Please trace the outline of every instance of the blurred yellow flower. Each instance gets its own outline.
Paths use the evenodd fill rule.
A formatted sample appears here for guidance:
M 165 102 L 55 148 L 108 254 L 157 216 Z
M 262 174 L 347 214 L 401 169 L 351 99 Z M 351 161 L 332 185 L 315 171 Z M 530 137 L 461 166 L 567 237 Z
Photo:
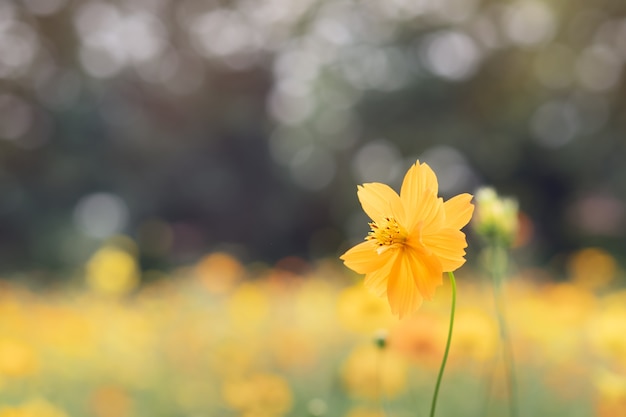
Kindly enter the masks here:
M 290 372 L 305 372 L 310 370 L 318 364 L 317 359 L 320 348 L 319 337 L 315 337 L 307 331 L 308 327 L 296 327 L 292 328 L 275 329 L 268 334 L 268 347 L 272 353 L 272 357 L 279 369 L 287 370 Z
M 97 388 L 92 394 L 90 400 L 90 407 L 96 417 L 123 417 L 131 414 L 132 402 L 130 397 L 126 391 L 118 386 L 110 385 L 105 385 Z
M 226 382 L 223 387 L 222 394 L 225 403 L 231 408 L 239 411 L 246 415 L 254 416 L 273 417 L 281 416 L 285 414 L 291 409 L 293 400 L 291 390 L 286 380 L 279 375 L 258 373 L 244 379 Z
M 387 185 L 380 183 L 368 183 L 358 187 L 358 197 L 365 212 L 373 220 L 370 224 L 371 230 L 365 240 L 340 256 L 346 266 L 358 273 L 365 274 L 365 286 L 381 297 L 386 296 L 393 313 L 401 318 L 417 310 L 424 299 L 432 300 L 436 287 L 442 284 L 442 273 L 454 271 L 464 264 L 466 241 L 465 234 L 459 230 L 470 221 L 473 211 L 470 194 L 461 194 L 445 202 L 437 197 L 438 182 L 435 174 L 427 164 L 418 162 L 406 173 L 399 195 Z
M 605 287 L 614 279 L 617 274 L 617 263 L 610 253 L 600 248 L 586 248 L 573 253 L 568 260 L 567 265 L 572 281 L 581 287 L 592 290 L 596 290 Z
M 253 331 L 258 329 L 267 319 L 270 314 L 271 300 L 264 286 L 256 282 L 246 282 L 238 286 L 232 294 L 228 303 L 228 312 L 234 327 L 241 331 Z
M 393 318 L 383 300 L 375 296 L 361 285 L 353 285 L 343 290 L 339 295 L 337 306 L 337 315 L 340 323 L 348 329 L 359 333 L 370 334 L 380 328 L 384 328 L 391 324 Z
M 626 306 L 622 305 L 609 305 L 594 315 L 588 324 L 588 335 L 591 345 L 594 350 L 602 359 L 610 361 L 615 361 L 622 366 L 626 366 Z
M 334 320 L 333 308 L 335 304 L 336 290 L 325 280 L 314 278 L 310 278 L 302 282 L 299 287 L 292 300 L 294 304 L 294 319 L 301 328 L 306 328 L 311 332 L 326 332 L 329 324 Z
M 89 315 L 84 311 L 78 311 L 68 306 L 33 305 L 30 308 L 34 318 L 33 331 L 37 336 L 37 342 L 43 345 L 46 349 L 63 355 L 67 357 L 82 358 L 90 357 L 96 349 L 97 330 L 89 320 Z M 46 366 L 51 366 L 50 362 L 46 361 Z
M 134 256 L 129 253 L 125 250 L 114 246 L 105 246 L 96 252 L 88 262 L 86 266 L 86 279 L 88 284 L 92 289 L 101 294 L 106 295 L 118 296 L 126 294 L 135 289 L 139 283 L 139 274 L 137 262 Z
M 555 283 L 543 285 L 534 289 L 525 290 L 520 285 L 506 296 L 511 300 L 509 307 L 512 328 L 516 329 L 516 335 L 531 342 L 529 344 L 516 344 L 517 356 L 531 353 L 526 348 L 539 350 L 542 356 L 551 361 L 561 364 L 571 361 L 579 355 L 583 336 L 581 329 L 586 322 L 592 319 L 596 301 L 591 294 L 569 283 Z M 526 295 L 522 291 L 529 291 Z
M 498 330 L 497 325 L 493 318 L 484 311 L 477 308 L 466 308 L 460 308 L 456 315 L 455 324 L 455 328 L 454 343 L 452 349 L 452 356 L 456 358 L 469 358 L 472 363 L 480 364 L 494 357 L 496 351 L 498 340 Z M 466 364 L 467 360 L 462 362 Z
M 601 397 L 608 400 L 621 400 L 626 402 L 626 376 L 616 373 L 606 369 L 599 369 L 594 375 L 592 381 L 598 392 Z
M 413 316 L 399 323 L 390 330 L 388 341 L 390 350 L 396 351 L 420 365 L 428 368 L 437 366 L 445 347 L 443 323 L 442 317 L 438 314 L 427 312 L 423 314 Z
M 7 339 L 5 338 L 0 340 L 0 376 L 19 377 L 28 376 L 37 372 L 39 368 L 39 363 L 37 355 L 32 346 L 19 340 L 13 339 Z
M 208 255 L 202 258 L 195 266 L 195 275 L 200 282 L 210 293 L 217 294 L 225 294 L 232 290 L 238 282 L 244 278 L 246 273 L 242 264 L 234 257 L 226 253 L 217 252 Z
M 593 378 L 593 384 L 597 391 L 596 406 L 596 415 L 599 417 L 607 417 L 622 416 L 626 415 L 626 377 L 620 374 L 604 369 L 597 371 Z
M 228 338 L 219 340 L 213 345 L 207 360 L 209 366 L 212 372 L 220 378 L 237 379 L 248 373 L 250 369 L 257 365 L 258 352 L 260 348 L 259 343 L 250 343 L 246 341 L 255 339 L 242 337 L 241 339 L 232 339 Z M 184 348 L 179 352 L 184 355 Z
M 182 414 L 191 416 L 196 415 L 203 415 L 201 410 L 206 410 L 218 402 L 217 395 L 217 388 L 212 380 L 204 376 L 191 378 L 187 377 L 177 379 L 173 387 L 173 394 L 176 400 L 176 403 Z
M 407 378 L 407 364 L 402 357 L 392 350 L 381 350 L 372 343 L 355 349 L 347 359 L 342 368 L 342 379 L 349 394 L 355 397 L 367 399 L 375 399 L 383 396 L 389 398 L 396 397 L 406 388 Z
M 376 409 L 372 409 L 361 407 L 356 407 L 349 410 L 345 417 L 384 417 L 384 413 L 380 410 Z
M 0 408 L 0 417 L 67 417 L 67 414 L 62 410 L 45 400 L 39 398 L 35 398 L 20 405 L 11 407 L 7 406 Z

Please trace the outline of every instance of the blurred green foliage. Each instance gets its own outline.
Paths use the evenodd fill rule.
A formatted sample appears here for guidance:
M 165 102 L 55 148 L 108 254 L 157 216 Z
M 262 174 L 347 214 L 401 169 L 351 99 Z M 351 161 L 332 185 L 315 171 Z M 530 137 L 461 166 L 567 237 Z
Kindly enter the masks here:
M 0 269 L 65 268 L 82 263 L 109 236 L 122 232 L 136 239 L 143 269 L 191 261 L 210 249 L 226 249 L 248 260 L 274 260 L 293 254 L 314 258 L 338 253 L 366 233 L 355 194 L 355 184 L 370 181 L 398 184 L 400 173 L 419 157 L 436 170 L 444 196 L 488 185 L 517 198 L 531 234 L 524 253 L 535 262 L 547 262 L 559 254 L 587 245 L 604 246 L 622 258 L 625 233 L 626 167 L 624 65 L 626 58 L 626 4 L 610 0 L 593 2 L 440 0 L 396 1 L 300 0 L 211 2 L 198 0 L 48 1 L 5 1 L 0 4 Z

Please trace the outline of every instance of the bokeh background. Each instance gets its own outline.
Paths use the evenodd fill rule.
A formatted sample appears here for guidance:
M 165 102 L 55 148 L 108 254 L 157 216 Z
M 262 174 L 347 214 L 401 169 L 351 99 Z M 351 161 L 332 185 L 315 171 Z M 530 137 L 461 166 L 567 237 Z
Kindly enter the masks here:
M 350 1 L 278 0 L 265 1 L 133 0 L 107 1 L 9 0 L 0 4 L 0 268 L 4 271 L 43 268 L 63 271 L 83 263 L 106 238 L 122 232 L 137 242 L 143 268 L 165 267 L 193 260 L 210 250 L 228 250 L 247 261 L 273 261 L 292 255 L 314 258 L 336 255 L 368 230 L 355 195 L 356 184 L 376 180 L 397 186 L 407 167 L 418 158 L 429 163 L 440 176 L 441 194 L 445 197 L 487 184 L 517 198 L 533 229 L 530 258 L 543 264 L 566 252 L 591 244 L 605 247 L 621 258 L 625 234 L 626 164 L 624 65 L 626 58 L 626 4 L 607 0 L 594 2 L 439 0 Z
M 415 316 L 403 321 L 390 317 L 387 304 L 364 291 L 359 277 L 344 269 L 337 257 L 369 231 L 357 198 L 355 185 L 378 180 L 398 188 L 406 169 L 418 159 L 429 163 L 437 174 L 443 198 L 487 185 L 519 201 L 521 229 L 512 256 L 505 291 L 519 379 L 520 416 L 626 416 L 626 250 L 626 2 L 611 0 L 230 0 L 0 0 L 0 417 L 255 416 L 380 416 L 381 398 L 392 416 L 425 415 L 445 339 L 450 295 L 447 283 Z M 438 415 L 505 416 L 509 410 L 489 276 L 480 260 L 484 244 L 468 226 L 468 263 L 458 272 L 460 295 L 456 332 Z M 371 341 L 379 328 L 387 329 L 388 346 L 379 350 Z

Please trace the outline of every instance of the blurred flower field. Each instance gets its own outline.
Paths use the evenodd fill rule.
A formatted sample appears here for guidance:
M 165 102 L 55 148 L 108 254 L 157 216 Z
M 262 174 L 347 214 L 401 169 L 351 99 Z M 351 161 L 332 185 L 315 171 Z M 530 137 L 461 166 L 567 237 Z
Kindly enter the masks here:
M 211 253 L 194 264 L 141 285 L 132 252 L 119 246 L 102 247 L 71 286 L 36 291 L 4 280 L 0 286 L 0 417 L 248 416 L 425 416 L 443 350 L 449 310 L 449 289 L 446 285 L 414 315 L 400 321 L 391 316 L 386 301 L 368 293 L 360 279 L 332 260 L 312 264 L 290 257 L 271 267 L 264 265 L 244 265 L 226 253 Z M 571 254 L 567 278 L 550 276 L 545 270 L 519 268 L 504 287 L 518 378 L 520 416 L 626 416 L 626 291 L 618 287 L 625 277 L 614 259 L 601 250 L 590 248 Z M 490 284 L 479 269 L 467 265 L 458 272 L 459 298 L 448 371 L 443 379 L 438 416 L 507 416 L 500 343 Z

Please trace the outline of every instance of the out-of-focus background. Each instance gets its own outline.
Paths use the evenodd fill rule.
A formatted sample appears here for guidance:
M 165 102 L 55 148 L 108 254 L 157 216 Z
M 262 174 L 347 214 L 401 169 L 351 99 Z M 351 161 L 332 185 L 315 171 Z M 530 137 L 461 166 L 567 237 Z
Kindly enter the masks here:
M 281 417 L 425 416 L 443 351 L 449 317 L 450 287 L 446 282 L 416 314 L 402 321 L 390 316 L 388 302 L 365 291 L 360 277 L 343 267 L 337 256 L 368 233 L 367 220 L 356 198 L 356 184 L 378 180 L 398 188 L 406 169 L 418 159 L 429 163 L 437 174 L 443 198 L 489 186 L 518 201 L 520 227 L 503 286 L 511 339 L 501 340 L 484 242 L 469 225 L 467 263 L 458 271 L 459 297 L 451 355 L 440 398 L 438 416 L 512 416 L 502 346 L 512 345 L 517 371 L 516 416 L 619 417 L 626 415 L 626 87 L 626 2 L 614 0 L 230 0 L 0 0 L 0 417 Z
M 291 254 L 310 259 L 337 255 L 368 230 L 356 197 L 356 184 L 377 180 L 397 187 L 406 168 L 418 158 L 429 163 L 439 175 L 441 194 L 445 197 L 487 184 L 518 198 L 532 232 L 527 252 L 532 262 L 557 264 L 560 255 L 590 244 L 603 247 L 622 259 L 625 233 L 626 163 L 624 64 L 626 57 L 626 4 L 607 0 L 593 2 L 440 0 L 347 1 L 283 0 L 256 1 L 146 0 L 92 1 L 46 0 L 8 0 L 0 3 L 0 271 L 31 269 L 65 272 L 81 264 L 110 236 L 122 233 L 136 241 L 143 269 L 163 268 L 195 260 L 210 250 L 226 250 L 246 261 L 273 262 Z

